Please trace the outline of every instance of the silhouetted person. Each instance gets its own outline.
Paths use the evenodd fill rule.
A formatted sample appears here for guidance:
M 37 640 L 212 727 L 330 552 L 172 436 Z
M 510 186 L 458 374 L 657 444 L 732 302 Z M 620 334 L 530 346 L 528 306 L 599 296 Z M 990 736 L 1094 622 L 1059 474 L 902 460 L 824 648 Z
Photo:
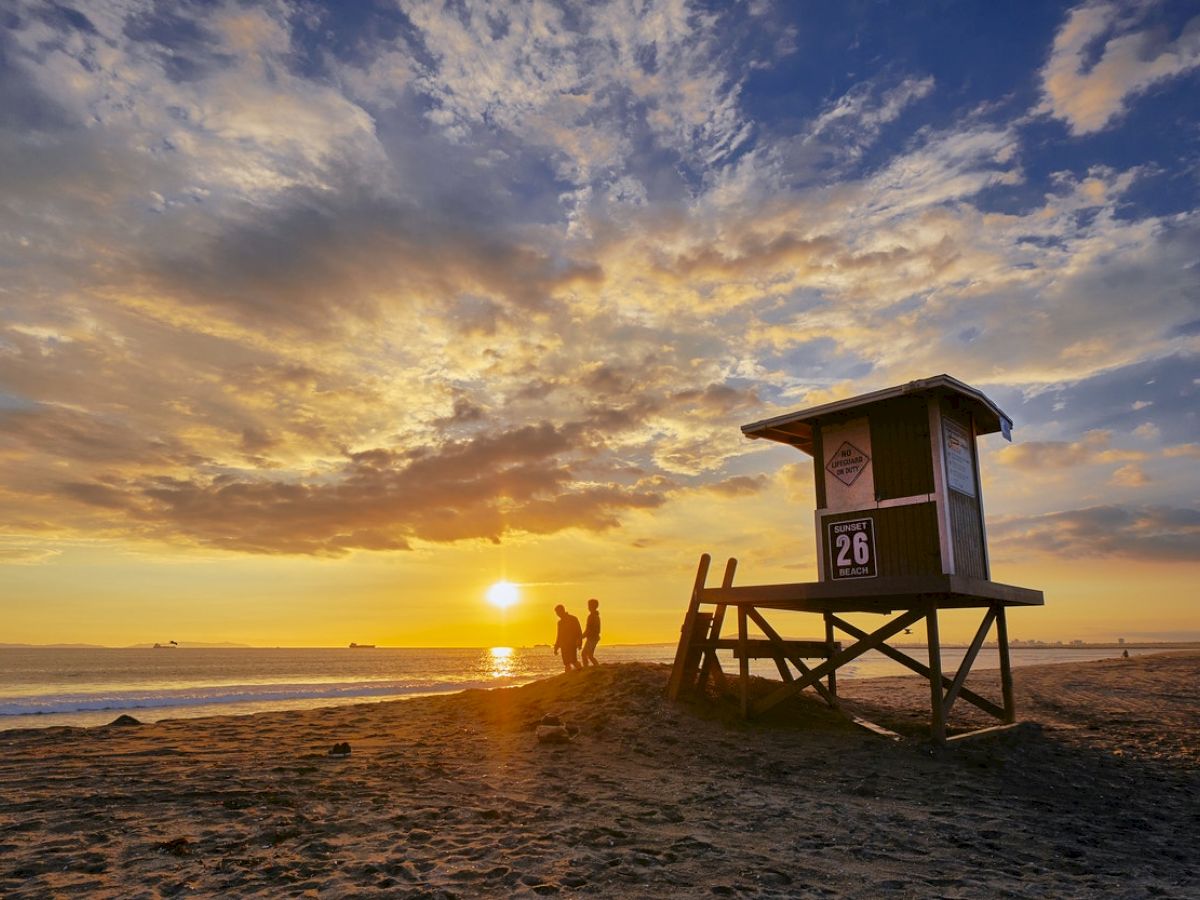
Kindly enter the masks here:
M 1127 659 L 1131 657 L 1130 656 L 1128 649 L 1125 649 L 1122 654 L 1123 658 Z M 586 659 L 586 649 L 585 651 L 585 661 Z
M 582 663 L 584 667 L 589 665 L 596 666 L 597 662 L 594 656 L 594 651 L 600 639 L 601 629 L 600 617 L 598 611 L 598 600 L 594 598 L 587 601 L 589 612 L 583 634 L 584 642 L 582 652 Z
M 560 653 L 565 671 L 582 668 L 577 657 L 577 653 L 582 643 L 582 631 L 578 618 L 566 612 L 565 608 L 562 604 L 555 606 L 555 612 L 559 619 L 557 627 L 557 636 L 554 650 Z

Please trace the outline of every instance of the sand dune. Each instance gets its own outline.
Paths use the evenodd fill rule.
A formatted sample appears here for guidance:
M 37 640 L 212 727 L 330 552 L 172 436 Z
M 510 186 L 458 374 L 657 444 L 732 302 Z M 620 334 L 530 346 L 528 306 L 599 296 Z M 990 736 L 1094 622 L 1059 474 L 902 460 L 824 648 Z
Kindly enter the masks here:
M 539 895 L 636 897 L 791 896 L 840 897 L 1200 896 L 1200 744 L 1200 653 L 1019 669 L 1016 680 L 1021 717 L 1039 724 L 939 753 L 919 736 L 928 698 L 920 680 L 883 679 L 841 685 L 856 708 L 907 735 L 899 742 L 869 734 L 806 698 L 764 722 L 741 723 L 730 701 L 672 706 L 663 699 L 667 669 L 648 665 L 607 666 L 514 689 L 311 711 L 177 721 L 151 725 L 0 733 L 0 895 L 15 897 L 78 894 L 101 897 L 201 895 L 462 897 Z M 581 728 L 570 745 L 538 745 L 533 730 L 547 712 Z M 350 756 L 329 756 L 331 746 L 348 741 Z

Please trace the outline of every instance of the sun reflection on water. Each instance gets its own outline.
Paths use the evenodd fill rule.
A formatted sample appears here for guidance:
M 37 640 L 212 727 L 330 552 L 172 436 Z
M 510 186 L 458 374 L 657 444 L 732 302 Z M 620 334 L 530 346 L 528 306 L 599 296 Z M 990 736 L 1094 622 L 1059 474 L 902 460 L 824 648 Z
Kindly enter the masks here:
M 490 674 L 492 678 L 503 678 L 513 675 L 515 668 L 515 662 L 512 647 L 491 647 L 489 652 Z

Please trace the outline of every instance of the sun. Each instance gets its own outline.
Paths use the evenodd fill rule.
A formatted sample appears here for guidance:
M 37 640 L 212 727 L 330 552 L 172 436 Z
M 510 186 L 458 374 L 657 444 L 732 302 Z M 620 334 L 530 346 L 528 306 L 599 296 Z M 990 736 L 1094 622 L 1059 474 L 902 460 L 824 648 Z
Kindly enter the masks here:
M 505 580 L 501 580 L 488 588 L 486 595 L 488 602 L 501 609 L 507 609 L 516 603 L 519 597 L 518 586 Z

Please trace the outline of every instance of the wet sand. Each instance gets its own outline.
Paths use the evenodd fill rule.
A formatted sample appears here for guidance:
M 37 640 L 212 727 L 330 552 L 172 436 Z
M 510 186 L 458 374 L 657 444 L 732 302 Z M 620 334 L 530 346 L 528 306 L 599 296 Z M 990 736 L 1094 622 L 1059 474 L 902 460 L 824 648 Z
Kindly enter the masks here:
M 1015 672 L 1021 728 L 939 752 L 922 737 L 929 690 L 920 679 L 891 678 L 841 684 L 848 706 L 906 735 L 896 742 L 865 731 L 807 697 L 793 702 L 765 722 L 741 723 L 731 701 L 670 705 L 663 698 L 668 669 L 650 665 L 607 666 L 514 689 L 318 710 L 96 728 L 0 732 L 0 895 L 122 897 L 187 895 L 468 897 L 549 895 L 623 897 L 1086 897 L 1200 897 L 1200 653 L 1028 667 Z M 533 730 L 545 713 L 556 713 L 581 730 L 570 745 L 538 745 Z M 970 686 L 994 697 L 994 674 L 979 673 Z M 350 756 L 329 756 L 329 748 L 345 740 Z

